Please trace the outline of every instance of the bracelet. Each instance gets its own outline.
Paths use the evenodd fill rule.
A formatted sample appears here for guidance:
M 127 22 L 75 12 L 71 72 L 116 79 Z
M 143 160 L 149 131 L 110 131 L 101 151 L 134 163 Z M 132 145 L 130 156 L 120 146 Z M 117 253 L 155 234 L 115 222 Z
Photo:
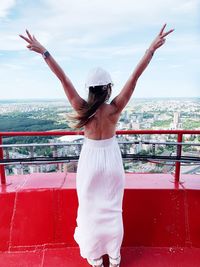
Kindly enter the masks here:
M 50 54 L 46 49 L 46 51 L 42 53 L 43 58 L 46 59 L 50 56 Z
M 149 49 L 148 50 L 147 48 L 146 53 L 150 52 L 152 57 L 154 55 L 154 51 L 153 51 Z

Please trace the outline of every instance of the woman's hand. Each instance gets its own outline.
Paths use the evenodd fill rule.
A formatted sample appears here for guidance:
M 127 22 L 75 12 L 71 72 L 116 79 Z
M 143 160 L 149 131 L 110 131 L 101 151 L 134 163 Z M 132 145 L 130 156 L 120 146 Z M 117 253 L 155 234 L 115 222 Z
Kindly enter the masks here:
M 45 60 L 47 64 L 51 70 L 57 77 L 60 81 L 61 82 L 65 92 L 73 108 L 78 112 L 85 102 L 85 100 L 80 97 L 69 78 L 66 75 L 62 69 L 52 56 L 53 55 L 49 55 Z M 42 54 L 46 51 L 47 51 L 45 47 L 35 38 L 35 36 L 30 34 L 28 30 L 26 30 L 26 32 L 27 36 L 19 35 L 22 39 L 23 39 L 28 43 L 27 48 L 32 51 Z
M 166 24 L 164 24 L 164 25 L 160 31 L 158 35 L 154 40 L 150 46 L 150 48 L 148 48 L 154 52 L 154 51 L 158 48 L 162 46 L 164 44 L 166 39 L 164 38 L 172 32 L 175 30 L 173 29 L 172 29 L 166 32 L 164 32 L 164 30 L 166 26 Z
M 168 30 L 170 31 L 164 32 L 166 25 L 167 24 L 165 24 L 160 31 L 158 35 L 154 40 L 150 46 L 146 51 L 146 52 L 139 62 L 134 71 L 124 86 L 119 94 L 115 97 L 111 103 L 114 107 L 116 113 L 121 113 L 121 112 L 126 105 L 130 99 L 135 88 L 138 79 L 144 71 L 148 65 L 151 60 L 156 49 L 163 45 L 165 42 L 165 37 L 175 30 L 174 29 Z
M 26 30 L 27 37 L 26 37 L 22 35 L 18 35 L 28 43 L 27 48 L 32 51 L 42 54 L 46 51 L 45 47 L 43 47 L 40 43 L 35 37 L 35 36 L 30 34 L 28 30 Z

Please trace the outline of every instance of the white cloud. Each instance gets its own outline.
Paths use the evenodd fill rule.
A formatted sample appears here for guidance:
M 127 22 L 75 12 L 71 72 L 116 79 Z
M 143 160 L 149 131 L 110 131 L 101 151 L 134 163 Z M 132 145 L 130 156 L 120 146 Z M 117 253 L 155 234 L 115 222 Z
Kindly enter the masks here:
M 180 68 L 182 72 L 183 84 L 187 82 L 186 70 L 178 67 L 187 63 L 188 68 L 198 68 L 199 64 L 196 57 L 200 42 L 195 31 L 194 23 L 197 19 L 198 0 L 127 0 L 50 0 L 22 1 L 0 0 L 0 20 L 2 16 L 0 35 L 1 79 L 8 95 L 14 81 L 18 81 L 18 88 L 27 96 L 45 96 L 49 89 L 53 98 L 58 94 L 53 87 L 58 85 L 56 78 L 52 78 L 47 67 L 39 56 L 26 50 L 26 43 L 18 37 L 19 33 L 23 34 L 27 27 L 43 43 L 61 64 L 77 87 L 83 89 L 84 72 L 95 64 L 102 65 L 113 73 L 116 88 L 120 88 L 127 78 L 139 59 L 143 54 L 163 23 L 168 22 L 168 28 L 176 28 L 175 32 L 168 38 L 165 46 L 159 50 L 154 60 L 159 62 L 151 64 L 152 77 L 159 72 L 158 76 L 161 80 L 165 80 L 165 73 L 158 69 L 170 68 L 169 61 L 175 74 Z M 7 16 L 14 4 L 17 12 L 17 16 Z M 31 94 L 26 90 L 29 85 Z M 148 82 L 142 84 L 147 87 Z M 154 86 L 159 88 L 159 83 Z M 178 76 L 176 83 L 179 84 Z
M 8 72 L 9 70 L 9 69 L 14 71 L 18 70 L 22 70 L 23 69 L 22 65 L 13 64 L 7 63 L 3 64 L 1 64 L 0 67 L 7 70 Z
M 184 65 L 178 64 L 171 64 L 170 63 L 169 68 L 173 69 L 180 68 L 184 67 Z
M 82 1 L 74 0 L 45 0 L 46 3 L 50 10 L 53 10 L 53 17 L 55 14 L 56 24 L 63 29 L 83 29 L 87 31 L 104 33 L 108 32 L 113 33 L 133 28 L 140 28 L 144 26 L 155 24 L 159 25 L 177 14 L 181 14 L 186 12 L 192 16 L 195 15 L 199 0 L 166 0 L 162 1 L 158 0 L 120 0 L 116 1 L 110 0 L 80 0 Z M 56 26 L 53 20 L 49 22 L 54 29 Z
M 187 14 L 188 13 L 198 13 L 199 6 L 200 2 L 199 0 L 189 0 L 185 1 L 184 0 L 181 4 L 180 2 L 180 5 L 174 8 L 174 11 L 180 13 L 180 12 L 183 13 Z
M 0 40 L 0 50 L 5 51 L 11 51 L 22 50 L 22 46 L 20 42 L 19 41 L 19 37 L 15 34 L 5 33 L 1 33 Z
M 0 50 L 18 50 L 23 49 L 22 43 L 18 42 L 12 42 L 12 38 L 27 27 L 46 45 L 61 49 L 70 46 L 82 47 L 88 45 L 94 45 L 98 43 L 106 42 L 113 37 L 120 36 L 121 33 L 133 36 L 136 40 L 141 34 L 141 39 L 144 39 L 144 35 L 153 27 L 158 29 L 166 21 L 172 22 L 176 19 L 178 12 L 180 15 L 185 6 L 190 7 L 188 12 L 194 18 L 194 8 L 197 4 L 198 0 L 164 0 L 166 1 L 154 0 L 151 1 L 147 0 L 120 0 L 116 1 L 110 0 L 48 0 L 44 0 L 37 4 L 37 1 L 31 2 L 27 1 L 26 4 L 17 6 L 20 10 L 21 16 L 15 19 L 15 27 L 13 27 L 13 21 L 9 22 L 2 27 L 0 41 Z M 9 0 L 4 3 L 14 2 L 14 0 Z M 169 27 L 174 27 L 177 25 L 169 25 Z
M 0 18 L 2 18 L 6 17 L 10 9 L 14 7 L 16 3 L 16 0 L 1 0 L 0 7 Z
M 182 56 L 194 54 L 194 55 L 196 58 L 195 54 L 200 52 L 200 39 L 198 36 L 191 32 L 185 33 L 181 33 L 175 32 L 168 41 L 165 52 L 170 53 L 176 53 L 177 55 L 181 55 L 182 53 Z

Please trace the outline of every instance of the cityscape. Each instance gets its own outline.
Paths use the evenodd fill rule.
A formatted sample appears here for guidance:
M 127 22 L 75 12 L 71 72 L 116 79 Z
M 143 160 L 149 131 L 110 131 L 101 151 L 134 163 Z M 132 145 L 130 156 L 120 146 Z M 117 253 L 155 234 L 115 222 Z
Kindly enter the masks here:
M 137 130 L 152 129 L 156 130 L 160 129 L 165 130 L 190 129 L 200 129 L 200 98 L 155 98 L 141 99 L 132 99 L 122 113 L 117 126 L 117 130 Z M 45 100 L 20 100 L 0 101 L 0 108 L 1 113 L 0 120 L 0 131 L 55 131 L 53 130 L 75 131 L 71 126 L 71 120 L 69 116 L 72 112 L 71 107 L 67 101 L 62 99 L 56 100 Z M 74 135 L 76 136 L 48 137 L 43 138 L 35 137 L 30 138 L 25 137 L 17 138 L 12 137 L 4 138 L 4 144 L 13 144 L 13 148 L 4 148 L 4 158 L 11 158 L 16 159 L 32 157 L 57 157 L 78 156 L 80 152 L 84 136 Z M 176 135 L 164 135 L 121 135 L 117 136 L 122 153 L 126 146 L 126 153 L 133 154 L 151 154 L 153 149 L 152 145 L 144 144 L 144 141 L 155 141 L 157 144 L 153 152 L 157 155 L 175 155 L 176 151 L 176 146 L 168 145 L 163 143 L 176 141 Z M 24 164 L 6 165 L 6 171 L 7 175 L 32 173 L 35 172 L 52 172 L 56 171 L 67 172 L 76 172 L 77 165 L 77 161 L 66 162 L 51 164 Z M 124 159 L 124 167 L 126 172 L 139 172 L 174 173 L 174 162 L 148 162 Z M 188 142 L 191 144 L 183 146 L 182 155 L 188 155 L 199 156 L 200 146 L 200 136 L 190 135 L 184 135 L 184 142 Z M 183 164 L 181 169 L 182 173 L 200 173 L 200 165 L 191 164 Z M 18 147 L 14 145 L 32 143 L 41 143 L 41 145 L 36 147 Z M 53 148 L 52 143 L 60 144 Z M 121 142 L 133 142 L 125 145 Z M 49 146 L 43 145 L 49 143 Z

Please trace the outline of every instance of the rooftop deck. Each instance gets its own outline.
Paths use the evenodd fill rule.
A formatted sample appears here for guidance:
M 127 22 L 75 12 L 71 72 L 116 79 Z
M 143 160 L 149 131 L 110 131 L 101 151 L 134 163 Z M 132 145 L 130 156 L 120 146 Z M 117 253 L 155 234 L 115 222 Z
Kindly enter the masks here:
M 123 267 L 199 267 L 200 257 L 200 248 L 169 248 L 133 247 L 129 247 L 125 248 L 123 247 L 121 251 L 122 260 L 120 266 Z M 56 266 L 61 267 L 89 267 L 87 261 L 81 258 L 79 254 L 79 248 L 69 247 L 67 248 L 45 249 L 39 249 L 35 251 L 22 252 L 0 253 L 0 265 L 3 267 L 54 267 Z M 109 267 L 107 258 L 105 256 L 104 264 L 105 262 L 105 267 Z
M 77 200 L 75 186 L 75 173 L 53 173 L 49 174 L 40 173 L 31 175 L 7 176 L 7 186 L 1 185 L 0 203 L 4 210 L 0 215 L 1 226 L 0 231 L 0 267 L 43 267 L 68 266 L 72 267 L 89 266 L 87 262 L 80 257 L 78 248 L 73 239 L 77 205 Z M 123 208 L 125 233 L 122 249 L 122 267 L 162 267 L 199 267 L 200 257 L 200 185 L 199 181 L 200 175 L 181 175 L 182 183 L 174 183 L 174 176 L 167 174 L 127 174 Z M 105 256 L 105 266 L 107 266 L 107 260 Z
M 75 189 L 76 184 L 76 173 L 70 173 L 58 172 L 56 173 L 36 173 L 25 175 L 17 175 L 7 176 L 6 181 L 7 185 L 0 185 L 0 193 L 19 192 L 30 190 L 32 191 L 36 190 L 39 191 L 42 189 Z M 188 189 L 199 190 L 200 188 L 200 175 L 186 174 L 182 174 L 180 179 L 181 183 L 175 183 L 173 174 L 160 174 L 152 173 L 154 174 L 144 173 L 126 173 L 126 178 L 125 189 L 180 189 L 184 190 Z
M 172 131 L 164 130 L 160 131 L 147 130 L 143 131 L 119 131 L 118 134 L 177 134 L 177 160 L 175 164 L 175 175 L 167 174 L 157 174 L 131 173 L 126 175 L 126 181 L 123 205 L 124 237 L 121 253 L 122 257 L 121 267 L 200 267 L 200 175 L 181 175 L 181 165 L 182 137 L 186 134 L 200 134 L 200 131 Z M 78 203 L 75 185 L 75 173 L 36 173 L 27 175 L 5 176 L 5 168 L 4 163 L 0 167 L 1 184 L 0 189 L 0 203 L 2 211 L 0 215 L 0 267 L 69 267 L 89 266 L 86 260 L 80 258 L 79 249 L 73 238 L 74 231 L 76 224 L 76 216 Z M 69 135 L 78 133 L 66 132 L 21 132 L 15 133 L 0 133 L 0 158 L 3 163 L 3 136 L 18 136 Z M 108 260 L 105 256 L 105 267 L 108 267 Z

